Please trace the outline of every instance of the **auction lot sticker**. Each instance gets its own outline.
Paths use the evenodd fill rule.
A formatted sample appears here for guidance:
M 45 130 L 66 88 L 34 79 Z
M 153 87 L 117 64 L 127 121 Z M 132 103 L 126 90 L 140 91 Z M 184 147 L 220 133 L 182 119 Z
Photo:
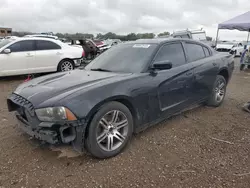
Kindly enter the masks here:
M 132 47 L 135 48 L 149 48 L 151 46 L 148 44 L 136 44 Z

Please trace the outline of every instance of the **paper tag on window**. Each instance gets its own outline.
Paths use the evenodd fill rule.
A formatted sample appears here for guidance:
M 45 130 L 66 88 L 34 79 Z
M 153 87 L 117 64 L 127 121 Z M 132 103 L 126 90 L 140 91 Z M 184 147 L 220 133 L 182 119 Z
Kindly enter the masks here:
M 149 48 L 151 46 L 148 44 L 137 44 L 133 45 L 133 48 Z

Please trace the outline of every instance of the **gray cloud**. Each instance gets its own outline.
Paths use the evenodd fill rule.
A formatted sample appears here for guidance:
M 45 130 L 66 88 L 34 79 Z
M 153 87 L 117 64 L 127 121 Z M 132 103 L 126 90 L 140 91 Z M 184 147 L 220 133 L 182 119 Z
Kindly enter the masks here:
M 132 32 L 151 32 L 158 33 L 162 31 L 168 31 L 172 32 L 173 30 L 190 28 L 195 29 L 202 27 L 206 30 L 208 35 L 215 37 L 217 24 L 249 10 L 250 6 L 248 0 L 177 0 L 173 1 L 159 0 L 80 0 L 38 0 L 34 1 L 26 0 L 1 0 L 0 11 L 0 26 L 6 26 L 11 27 L 15 30 L 42 32 L 46 31 L 75 33 L 75 32 L 98 33 L 113 32 L 122 34 Z M 246 33 L 234 32 L 228 32 L 222 31 L 222 37 L 228 38 L 229 37 L 240 38 L 245 37 Z

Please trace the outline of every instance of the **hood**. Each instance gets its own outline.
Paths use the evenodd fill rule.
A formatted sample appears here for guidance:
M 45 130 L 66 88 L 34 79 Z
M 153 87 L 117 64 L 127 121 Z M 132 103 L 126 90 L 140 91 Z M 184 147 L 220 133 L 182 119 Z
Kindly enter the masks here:
M 233 45 L 231 44 L 217 44 L 216 48 L 218 49 L 222 48 L 227 49 L 232 49 Z
M 25 98 L 31 102 L 35 107 L 45 102 L 51 101 L 50 99 L 58 100 L 62 99 L 75 92 L 81 90 L 86 90 L 90 87 L 100 84 L 102 85 L 108 81 L 113 81 L 119 80 L 123 77 L 128 77 L 132 73 L 122 73 L 104 72 L 96 71 L 76 70 L 73 71 L 60 73 L 52 74 L 34 79 L 30 81 L 24 83 L 19 86 L 14 93 L 15 93 Z

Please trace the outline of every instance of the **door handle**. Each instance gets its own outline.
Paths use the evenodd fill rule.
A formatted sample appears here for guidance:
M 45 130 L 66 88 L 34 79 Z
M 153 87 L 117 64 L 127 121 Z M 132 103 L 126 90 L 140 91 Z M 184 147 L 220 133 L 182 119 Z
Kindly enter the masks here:
M 57 51 L 56 55 L 62 55 L 64 53 L 58 52 Z
M 27 53 L 26 57 L 33 57 L 34 55 L 30 53 Z
M 181 84 L 186 82 L 186 80 L 179 80 L 178 79 L 177 84 Z

